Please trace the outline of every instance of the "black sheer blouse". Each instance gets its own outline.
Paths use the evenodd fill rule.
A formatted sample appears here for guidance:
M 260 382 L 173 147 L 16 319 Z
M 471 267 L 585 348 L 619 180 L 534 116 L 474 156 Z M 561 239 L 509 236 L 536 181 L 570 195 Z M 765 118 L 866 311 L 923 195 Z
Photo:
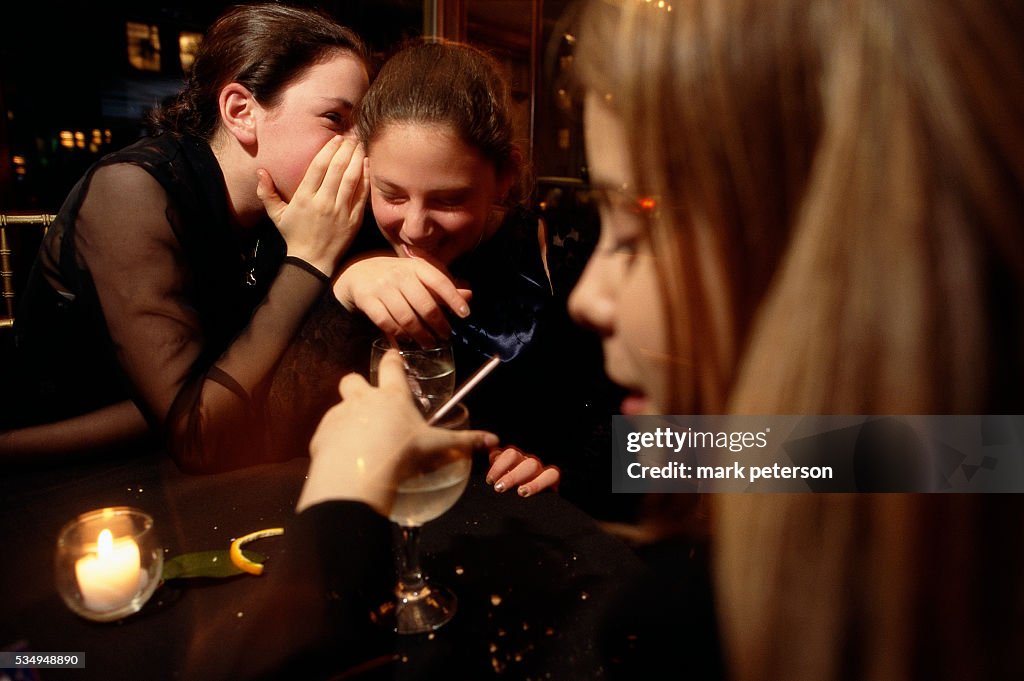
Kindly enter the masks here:
M 128 398 L 135 402 L 153 430 L 164 436 L 176 461 L 186 470 L 219 470 L 290 456 L 296 452 L 269 451 L 265 433 L 267 384 L 273 370 L 311 305 L 326 290 L 327 278 L 303 261 L 285 256 L 285 242 L 268 218 L 252 229 L 237 228 L 230 217 L 223 174 L 207 142 L 163 135 L 144 139 L 99 161 L 75 186 L 45 238 L 19 310 L 17 338 L 23 401 L 19 407 L 23 423 L 41 423 L 78 415 Z

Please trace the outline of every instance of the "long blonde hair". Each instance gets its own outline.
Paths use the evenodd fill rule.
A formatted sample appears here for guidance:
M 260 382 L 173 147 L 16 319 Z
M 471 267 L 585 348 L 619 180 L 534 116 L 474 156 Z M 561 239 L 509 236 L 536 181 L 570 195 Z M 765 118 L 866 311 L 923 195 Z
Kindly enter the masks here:
M 583 86 L 604 96 L 628 129 L 640 193 L 657 196 L 661 207 L 651 226 L 675 362 L 675 413 L 848 414 L 1020 413 L 1024 400 L 1024 91 L 1024 7 L 995 0 L 778 0 L 768 3 L 751 0 L 592 0 L 581 16 L 577 60 Z M 1020 678 L 1024 662 L 1006 653 L 1021 642 L 1024 517 L 1021 498 L 807 495 L 713 497 L 714 568 L 729 664 L 737 679 L 931 678 Z M 992 621 L 990 607 L 1005 600 L 1010 617 Z M 996 561 L 987 542 L 1006 541 L 1006 553 Z
M 583 83 L 606 96 L 629 130 L 641 192 L 659 197 L 663 207 L 651 231 L 666 287 L 674 345 L 690 354 L 677 360 L 680 412 L 829 413 L 982 413 L 1009 400 L 1020 406 L 1024 343 L 1005 342 L 1007 332 L 1022 340 L 1022 306 L 1014 303 L 1024 291 L 1024 191 L 1024 63 L 1014 39 L 1018 8 L 968 2 L 818 2 L 806 0 L 699 2 L 596 1 L 585 11 L 577 55 Z M 707 309 L 705 288 L 713 270 L 724 274 L 728 310 Z M 700 243 L 713 261 L 694 256 Z

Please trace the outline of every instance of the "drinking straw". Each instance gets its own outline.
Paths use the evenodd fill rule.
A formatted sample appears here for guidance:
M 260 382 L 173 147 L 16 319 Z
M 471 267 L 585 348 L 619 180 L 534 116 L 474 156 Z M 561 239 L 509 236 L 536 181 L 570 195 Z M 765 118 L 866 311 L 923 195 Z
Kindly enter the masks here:
M 495 368 L 501 363 L 501 356 L 494 355 L 462 384 L 456 391 L 453 396 L 434 412 L 429 418 L 427 422 L 430 425 L 434 425 L 457 404 L 484 378 Z

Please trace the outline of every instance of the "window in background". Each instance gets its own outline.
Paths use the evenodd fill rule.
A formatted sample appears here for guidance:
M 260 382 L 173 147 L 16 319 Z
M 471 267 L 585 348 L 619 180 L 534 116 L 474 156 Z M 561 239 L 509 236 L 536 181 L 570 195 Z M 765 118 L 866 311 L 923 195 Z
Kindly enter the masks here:
M 203 33 L 182 31 L 178 37 L 181 68 L 183 73 L 189 73 L 199 48 Z
M 136 69 L 143 71 L 161 72 L 161 50 L 158 26 L 149 24 L 130 21 L 126 22 L 127 54 L 129 63 Z

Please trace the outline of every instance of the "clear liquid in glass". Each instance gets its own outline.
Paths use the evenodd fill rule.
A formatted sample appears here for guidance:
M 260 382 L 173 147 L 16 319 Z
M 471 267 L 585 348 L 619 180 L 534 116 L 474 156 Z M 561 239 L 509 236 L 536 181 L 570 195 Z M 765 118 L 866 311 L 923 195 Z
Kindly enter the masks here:
M 468 458 L 463 458 L 444 465 L 432 471 L 406 479 L 398 486 L 396 498 L 390 516 L 390 520 L 402 526 L 418 526 L 440 516 L 453 506 L 463 493 L 468 482 L 472 461 Z

